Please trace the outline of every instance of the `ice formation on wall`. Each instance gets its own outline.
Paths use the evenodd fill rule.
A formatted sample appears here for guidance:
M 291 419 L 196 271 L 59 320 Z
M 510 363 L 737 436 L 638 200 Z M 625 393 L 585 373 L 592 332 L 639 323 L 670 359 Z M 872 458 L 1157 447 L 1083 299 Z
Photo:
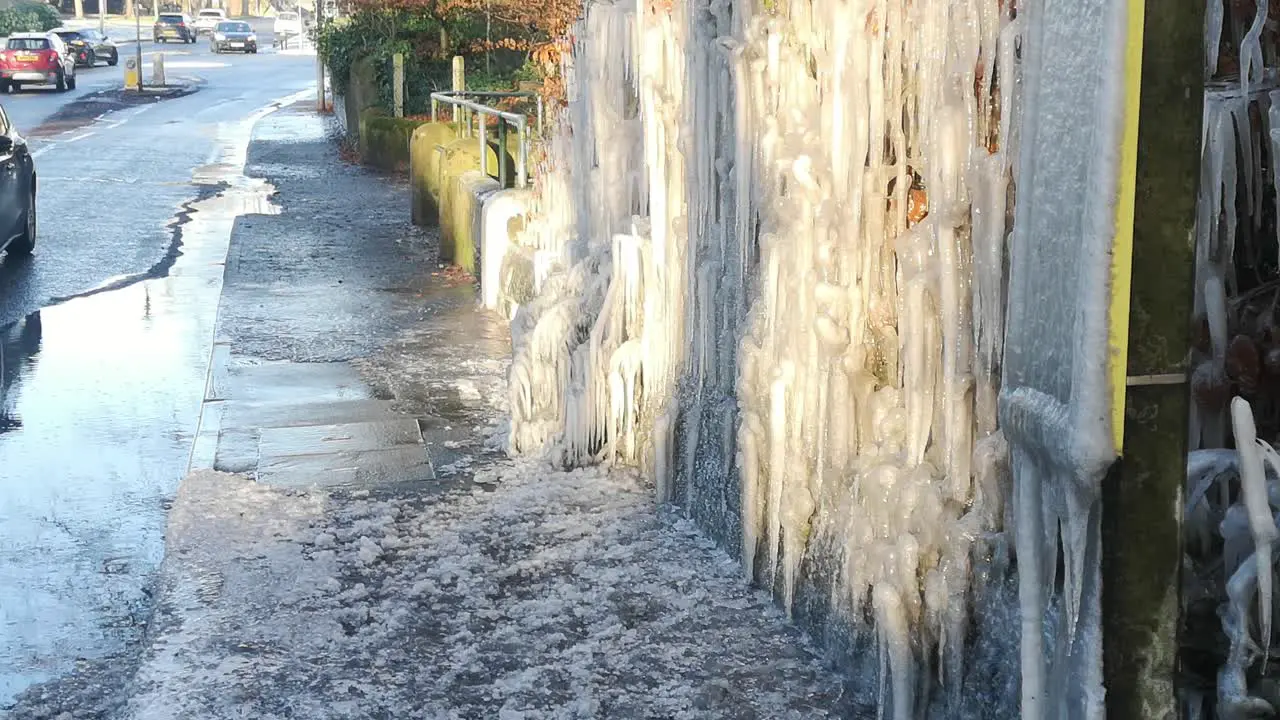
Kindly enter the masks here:
M 1240 3 L 1208 0 L 1205 45 L 1206 78 L 1195 246 L 1196 293 L 1193 325 L 1191 442 L 1186 501 L 1186 556 L 1183 595 L 1187 646 L 1218 664 L 1217 677 L 1189 684 L 1186 712 L 1195 718 L 1207 712 L 1220 718 L 1272 716 L 1280 706 L 1272 689 L 1276 664 L 1266 661 L 1274 646 L 1277 520 L 1280 503 L 1280 458 L 1272 448 L 1280 428 L 1276 391 L 1280 373 L 1280 279 L 1276 272 L 1280 235 L 1275 168 L 1280 152 L 1280 98 L 1276 70 L 1277 33 L 1266 0 Z M 1226 648 L 1200 637 L 1206 627 L 1226 634 Z
M 538 259 L 540 293 L 516 311 L 511 386 L 511 451 L 548 451 L 562 464 L 621 461 L 647 467 L 663 500 L 698 502 L 698 450 L 736 468 L 740 497 L 706 500 L 740 516 L 742 562 L 748 573 L 777 590 L 789 612 L 807 553 L 820 541 L 839 558 L 831 598 L 853 621 L 874 623 L 891 693 L 885 704 L 899 720 L 922 713 L 932 676 L 958 692 L 967 624 L 971 543 L 1003 527 L 1009 495 L 1008 452 L 996 415 L 1005 309 L 1006 256 L 1018 139 L 1023 21 L 1005 0 L 807 0 L 760 11 L 751 1 L 676 0 L 669 7 L 641 0 L 633 4 L 595 2 L 579 26 L 568 77 L 569 105 L 539 186 L 540 199 L 516 251 Z

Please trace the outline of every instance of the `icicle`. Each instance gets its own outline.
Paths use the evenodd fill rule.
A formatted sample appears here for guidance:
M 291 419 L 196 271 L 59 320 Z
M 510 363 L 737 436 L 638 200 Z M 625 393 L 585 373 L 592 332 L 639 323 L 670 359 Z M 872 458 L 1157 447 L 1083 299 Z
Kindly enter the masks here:
M 1240 473 L 1243 495 L 1254 543 L 1257 570 L 1259 618 L 1265 657 L 1269 651 L 1272 625 L 1272 589 L 1271 552 L 1272 544 L 1280 535 L 1273 518 L 1268 499 L 1262 453 L 1258 446 L 1251 406 L 1243 398 L 1234 397 L 1231 404 L 1231 417 L 1237 451 L 1240 457 Z

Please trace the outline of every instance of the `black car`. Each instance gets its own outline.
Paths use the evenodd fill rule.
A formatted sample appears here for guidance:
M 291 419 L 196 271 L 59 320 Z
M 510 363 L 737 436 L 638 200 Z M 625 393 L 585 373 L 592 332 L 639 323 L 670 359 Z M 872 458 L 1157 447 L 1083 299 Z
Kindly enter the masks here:
M 52 31 L 62 39 L 75 59 L 77 66 L 94 67 L 99 60 L 105 60 L 109 66 L 117 66 L 119 59 L 118 49 L 114 42 L 101 32 L 95 29 L 72 30 L 68 29 L 59 29 Z
M 36 235 L 36 201 L 37 179 L 34 161 L 25 140 L 13 126 L 4 110 L 0 107 L 0 247 L 10 255 L 28 255 L 34 250 Z
M 257 38 L 252 28 L 247 22 L 237 21 L 221 21 L 213 28 L 211 46 L 213 53 L 220 53 L 229 51 L 251 53 L 257 54 Z
M 156 43 L 167 42 L 172 39 L 187 43 L 196 43 L 196 30 L 194 25 L 185 14 L 175 13 L 161 13 L 153 26 L 153 39 Z

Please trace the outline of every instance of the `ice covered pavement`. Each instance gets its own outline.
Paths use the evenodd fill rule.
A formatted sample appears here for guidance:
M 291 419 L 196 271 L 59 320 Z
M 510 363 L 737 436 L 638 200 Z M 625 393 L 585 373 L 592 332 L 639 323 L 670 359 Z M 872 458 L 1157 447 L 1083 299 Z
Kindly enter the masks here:
M 745 586 L 739 567 L 682 519 L 654 507 L 652 490 L 631 474 L 593 469 L 557 473 L 531 461 L 502 462 L 478 473 L 474 481 L 439 495 L 378 495 L 280 489 L 224 473 L 198 472 L 185 479 L 172 512 L 157 615 L 125 716 L 132 718 L 481 718 L 809 718 L 854 716 L 840 679 L 824 669 L 802 635 L 789 627 L 766 595 Z

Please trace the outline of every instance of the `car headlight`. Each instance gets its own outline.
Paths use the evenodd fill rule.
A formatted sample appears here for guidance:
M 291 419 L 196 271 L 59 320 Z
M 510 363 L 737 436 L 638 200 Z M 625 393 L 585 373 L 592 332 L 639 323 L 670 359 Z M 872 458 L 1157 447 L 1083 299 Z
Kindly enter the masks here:
M 256 42 L 257 39 L 256 34 L 250 34 L 247 38 L 248 42 Z
M 214 35 L 214 39 L 220 41 L 225 40 L 225 35 L 222 33 L 215 33 Z

